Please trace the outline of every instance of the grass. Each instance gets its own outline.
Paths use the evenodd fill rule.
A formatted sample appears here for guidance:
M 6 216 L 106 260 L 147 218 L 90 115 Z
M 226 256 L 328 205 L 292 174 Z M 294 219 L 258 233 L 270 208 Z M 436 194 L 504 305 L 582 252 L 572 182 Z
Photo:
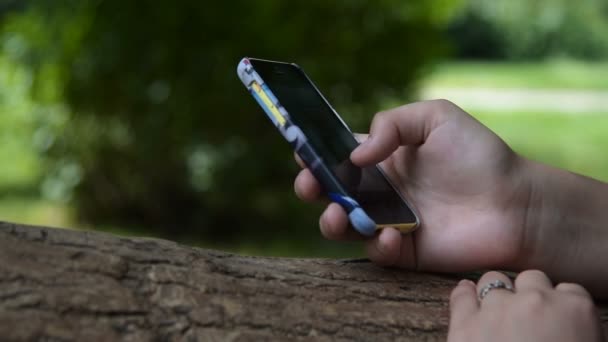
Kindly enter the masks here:
M 578 115 L 564 114 L 558 114 L 551 112 L 543 112 L 523 111 L 506 113 L 483 110 L 471 110 L 470 113 L 490 129 L 495 132 L 514 150 L 525 157 L 603 181 L 608 183 L 608 156 L 605 152 L 608 147 L 608 113 L 586 113 Z
M 430 75 L 422 82 L 422 86 L 468 88 L 532 88 L 555 89 L 590 90 L 608 90 L 608 62 L 598 62 L 593 63 L 563 60 L 554 60 L 542 63 L 537 62 L 531 63 L 496 62 L 449 62 L 438 65 L 432 69 Z
M 505 113 L 471 109 L 472 114 L 498 134 L 516 151 L 529 158 L 608 182 L 608 158 L 604 152 L 608 147 L 608 113 L 583 113 L 576 115 L 557 114 L 548 111 L 544 112 L 521 111 Z M 487 88 L 494 89 L 517 88 L 558 89 L 608 91 L 608 63 L 592 63 L 564 60 L 554 60 L 540 63 L 484 62 L 451 62 L 438 65 L 422 83 L 422 87 L 475 88 Z
M 560 115 L 551 113 L 523 112 L 509 114 L 486 112 L 478 112 L 475 116 L 483 123 L 498 134 L 516 151 L 529 158 L 591 177 L 608 182 L 608 157 L 605 152 L 608 147 L 608 113 L 592 113 L 581 115 Z
M 6 194 L 0 198 L 0 220 L 5 221 L 48 226 L 55 227 L 75 227 L 75 223 L 72 213 L 72 209 L 68 206 L 42 199 L 36 196 L 27 196 Z

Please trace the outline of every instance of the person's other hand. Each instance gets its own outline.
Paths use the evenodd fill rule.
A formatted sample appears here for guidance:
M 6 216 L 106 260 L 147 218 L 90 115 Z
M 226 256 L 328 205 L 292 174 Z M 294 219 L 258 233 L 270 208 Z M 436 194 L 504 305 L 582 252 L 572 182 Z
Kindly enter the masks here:
M 524 271 L 516 278 L 514 285 L 503 273 L 489 272 L 483 275 L 476 285 L 472 281 L 464 280 L 453 290 L 450 299 L 450 323 L 448 337 L 448 342 L 507 341 L 532 341 L 539 342 L 582 341 L 589 342 L 602 341 L 602 330 L 599 318 L 590 295 L 582 286 L 571 283 L 561 283 L 554 287 L 548 277 L 540 271 Z M 514 292 L 498 288 L 489 291 L 483 299 L 478 299 L 478 295 L 485 285 L 498 280 L 514 288 Z
M 412 269 L 456 272 L 484 268 L 513 268 L 524 255 L 524 248 L 533 242 L 526 233 L 526 208 L 530 193 L 521 159 L 496 135 L 460 108 L 445 99 L 407 105 L 379 113 L 373 119 L 369 137 L 351 154 L 352 161 L 360 167 L 379 163 L 387 175 L 417 210 L 422 225 L 413 234 L 403 235 L 393 228 L 383 229 L 373 238 L 366 241 L 367 255 L 380 265 L 394 265 Z M 358 235 L 348 224 L 346 213 L 339 205 L 331 203 L 320 217 L 321 232 L 327 239 L 340 240 L 351 239 Z M 321 192 L 319 183 L 305 167 L 296 178 L 294 186 L 297 195 L 304 200 L 317 200 Z

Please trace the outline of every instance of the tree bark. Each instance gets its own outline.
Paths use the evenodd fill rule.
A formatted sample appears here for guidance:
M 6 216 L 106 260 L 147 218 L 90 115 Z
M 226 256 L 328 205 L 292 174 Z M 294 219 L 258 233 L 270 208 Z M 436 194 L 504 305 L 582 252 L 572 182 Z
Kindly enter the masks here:
M 366 260 L 337 260 L 252 257 L 190 247 L 159 239 L 118 237 L 102 233 L 34 227 L 0 222 L 0 335 L 2 340 L 98 341 L 198 340 L 213 341 L 304 340 L 427 341 L 444 340 L 447 330 L 449 293 L 460 277 L 419 273 L 376 267 Z M 608 326 L 608 309 L 600 307 L 604 327 Z

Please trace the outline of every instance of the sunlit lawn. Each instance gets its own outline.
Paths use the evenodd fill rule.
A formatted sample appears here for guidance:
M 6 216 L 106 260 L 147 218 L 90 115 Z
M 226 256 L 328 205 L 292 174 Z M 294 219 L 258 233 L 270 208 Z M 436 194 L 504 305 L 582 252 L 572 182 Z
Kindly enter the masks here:
M 483 123 L 499 134 L 514 150 L 527 157 L 605 181 L 608 181 L 608 156 L 605 152 L 608 148 L 608 113 L 585 114 L 575 115 L 558 115 L 550 113 L 529 113 L 523 112 L 506 114 L 502 113 L 478 112 L 473 114 Z
M 451 62 L 440 64 L 431 69 L 431 74 L 423 81 L 423 86 L 448 87 L 466 88 L 470 87 L 477 88 L 529 88 L 589 90 L 608 89 L 608 63 L 596 62 L 592 63 L 563 60 L 555 60 L 542 63 L 482 62 Z
M 528 157 L 593 177 L 608 181 L 608 157 L 605 152 L 608 148 L 608 113 L 589 113 L 577 115 L 564 115 L 547 112 L 532 112 L 498 113 L 481 110 L 471 110 L 472 114 L 502 137 L 518 152 Z M 71 206 L 43 199 L 40 194 L 38 182 L 43 168 L 32 145 L 33 131 L 23 128 L 27 120 L 6 114 L 0 118 L 0 220 L 52 226 L 84 227 L 75 221 Z M 450 63 L 439 66 L 423 83 L 427 85 L 442 87 L 487 87 L 500 88 L 515 87 L 589 89 L 608 89 L 608 64 L 587 64 L 568 62 L 553 62 L 546 64 L 526 64 Z M 318 227 L 311 227 L 311 240 L 285 244 L 280 241 L 270 241 L 264 246 L 243 242 L 235 246 L 214 245 L 208 241 L 187 241 L 196 244 L 254 254 L 289 255 L 310 255 L 337 256 L 356 253 L 357 247 L 329 242 L 318 243 Z M 145 230 L 122 227 L 101 227 L 115 233 L 124 234 L 147 235 Z
M 608 157 L 605 152 L 608 147 L 608 113 L 603 112 L 591 113 L 560 114 L 549 111 L 534 111 L 496 112 L 472 106 L 466 109 L 502 137 L 518 152 L 527 157 L 606 181 L 608 181 Z M 451 62 L 438 65 L 422 83 L 422 87 L 451 88 L 480 88 L 493 89 L 498 92 L 502 89 L 510 88 L 555 89 L 567 89 L 579 91 L 608 91 L 608 63 L 592 63 L 563 60 L 555 60 L 543 63 L 468 62 Z

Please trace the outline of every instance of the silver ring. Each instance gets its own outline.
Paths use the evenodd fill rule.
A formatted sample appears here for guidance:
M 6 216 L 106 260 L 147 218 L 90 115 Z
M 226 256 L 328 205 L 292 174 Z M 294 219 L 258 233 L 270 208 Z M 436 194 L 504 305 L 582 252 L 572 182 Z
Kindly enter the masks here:
M 500 280 L 496 280 L 494 281 L 489 283 L 482 288 L 479 293 L 479 300 L 483 300 L 489 292 L 495 289 L 503 289 L 511 292 L 515 292 L 515 290 L 512 285 L 507 284 L 504 282 Z

